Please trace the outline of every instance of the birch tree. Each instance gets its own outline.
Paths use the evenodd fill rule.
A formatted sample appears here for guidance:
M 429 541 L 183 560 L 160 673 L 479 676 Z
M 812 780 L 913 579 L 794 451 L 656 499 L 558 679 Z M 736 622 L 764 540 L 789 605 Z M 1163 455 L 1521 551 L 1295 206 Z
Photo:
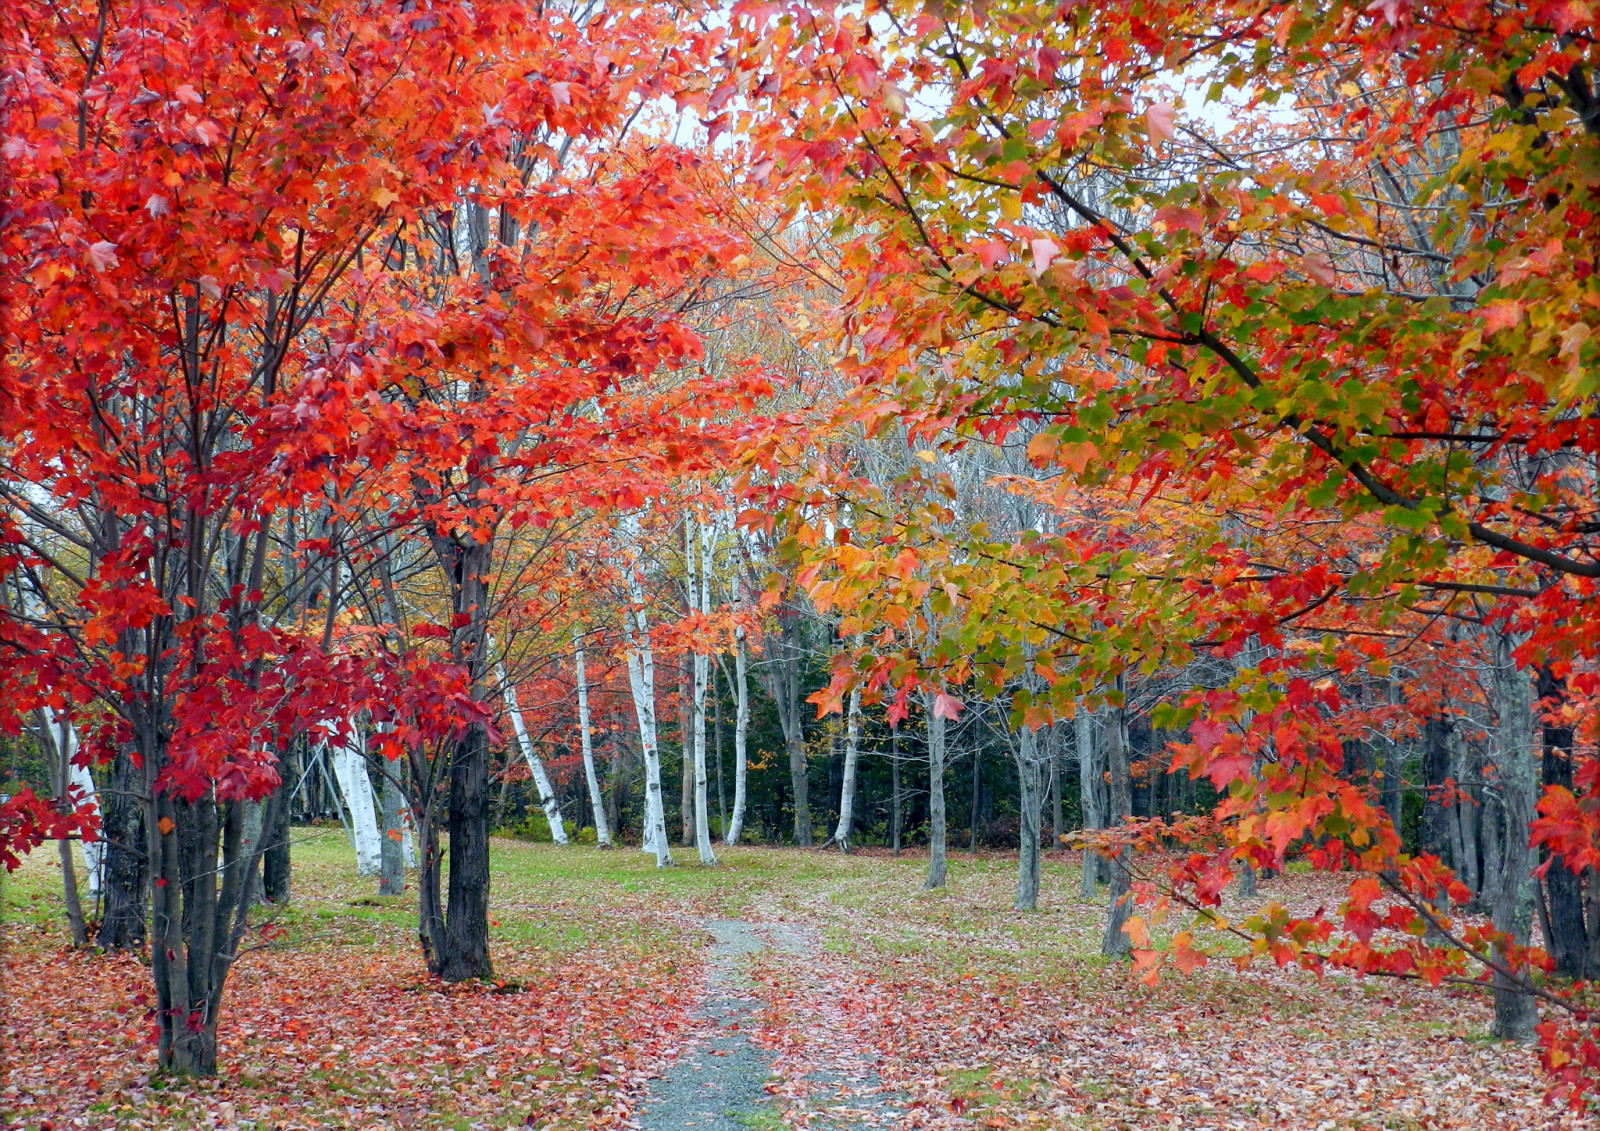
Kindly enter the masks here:
M 735 794 L 733 808 L 728 826 L 724 831 L 724 843 L 731 846 L 737 844 L 742 833 L 748 793 L 748 766 L 747 741 L 750 712 L 748 689 L 748 661 L 745 628 L 742 619 L 736 619 L 734 629 L 734 674 L 730 681 L 734 690 L 736 705 L 734 743 L 735 749 Z M 741 609 L 742 568 L 736 567 L 733 575 L 731 596 L 736 618 Z
M 607 820 L 605 800 L 601 791 L 594 759 L 583 637 L 581 630 L 575 628 L 573 632 L 576 689 L 577 693 L 580 741 L 586 779 L 596 826 L 596 844 L 607 848 L 612 845 L 610 827 Z
M 559 805 L 559 801 L 542 761 L 535 750 L 527 729 L 513 685 L 507 680 L 503 663 L 496 664 L 496 676 L 502 687 L 504 700 L 520 751 L 536 784 L 553 843 L 564 846 L 569 843 Z
M 710 656 L 701 647 L 693 650 L 692 732 L 695 841 L 701 865 L 716 865 L 717 859 L 713 850 L 709 826 L 706 733 L 706 700 L 709 678 Z M 684 522 L 686 581 L 692 613 L 704 618 L 710 616 L 711 578 L 715 541 L 712 525 L 688 516 Z

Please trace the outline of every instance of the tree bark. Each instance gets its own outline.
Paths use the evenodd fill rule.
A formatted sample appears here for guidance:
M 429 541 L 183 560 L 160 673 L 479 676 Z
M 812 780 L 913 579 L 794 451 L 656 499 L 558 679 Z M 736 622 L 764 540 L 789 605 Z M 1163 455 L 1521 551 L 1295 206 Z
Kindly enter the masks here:
M 696 649 L 692 655 L 692 691 L 691 712 L 692 734 L 694 840 L 701 865 L 710 866 L 718 863 L 713 849 L 709 826 L 707 755 L 706 706 L 711 658 L 707 652 Z M 692 611 L 709 617 L 711 596 L 710 584 L 713 544 L 711 527 L 686 517 L 685 532 L 687 578 Z M 698 566 L 694 533 L 696 526 L 700 527 Z
M 298 780 L 300 740 L 296 740 L 291 745 L 280 784 L 276 792 L 278 800 L 272 811 L 275 815 L 274 826 L 268 830 L 263 852 L 262 869 L 263 896 L 270 902 L 281 905 L 290 902 L 292 882 L 290 793 Z
M 744 626 L 738 623 L 735 628 L 735 659 L 734 688 L 736 707 L 734 745 L 735 767 L 735 793 L 731 822 L 725 829 L 724 842 L 730 845 L 737 844 L 742 834 L 748 795 L 748 770 L 747 741 L 750 712 L 748 689 L 748 660 Z M 735 574 L 733 598 L 735 606 L 739 605 L 740 593 L 739 575 Z
M 137 795 L 141 775 L 135 767 L 128 746 L 119 746 L 112 768 L 111 790 L 108 794 L 102 831 L 107 849 L 103 890 L 104 907 L 96 942 L 103 950 L 142 951 L 146 940 L 145 888 L 146 878 L 143 807 Z M 287 805 L 280 807 L 286 815 Z
M 1109 787 L 1106 828 L 1119 829 L 1132 811 L 1131 783 L 1127 716 L 1125 705 L 1119 701 L 1108 708 L 1108 717 L 1105 729 Z M 1109 916 L 1101 953 L 1113 957 L 1127 954 L 1132 945 L 1123 928 L 1130 914 L 1131 848 L 1124 847 L 1118 850 L 1109 862 Z M 1124 678 L 1120 674 L 1115 682 L 1119 700 L 1125 688 Z
M 556 793 L 527 731 L 514 688 L 506 679 L 503 665 L 496 665 L 496 676 L 503 689 L 504 700 L 517 742 L 538 791 L 553 843 L 564 846 L 569 843 Z
M 1537 772 L 1534 751 L 1533 687 L 1527 673 L 1518 668 L 1512 653 L 1516 643 L 1505 633 L 1491 630 L 1492 664 L 1490 695 L 1498 718 L 1495 733 L 1500 783 L 1499 869 L 1492 892 L 1491 917 L 1495 928 L 1510 935 L 1521 945 L 1528 941 L 1532 916 L 1531 849 L 1528 823 L 1533 819 Z M 1491 1033 L 1500 1039 L 1531 1041 L 1538 1014 L 1534 1000 L 1510 979 L 1497 973 L 1494 980 L 1494 1021 Z
M 1584 885 L 1582 877 L 1567 867 L 1564 859 L 1558 856 L 1549 863 L 1546 874 L 1548 933 L 1547 946 L 1559 972 L 1573 979 L 1593 978 L 1588 961 L 1589 946 L 1584 917 Z M 1550 719 L 1549 715 L 1559 710 L 1565 700 L 1565 682 L 1544 665 L 1538 671 L 1538 694 L 1547 716 L 1541 722 L 1541 779 L 1544 787 L 1557 786 L 1572 790 L 1574 781 L 1571 753 L 1574 738 L 1572 728 Z
M 903 819 L 898 727 L 890 723 L 891 747 L 890 755 L 891 765 L 890 834 L 891 850 L 896 857 L 900 854 Z
M 488 941 L 488 908 L 490 885 L 488 829 L 489 772 L 489 744 L 486 724 L 474 722 L 452 751 L 448 815 L 449 857 L 448 901 L 445 918 L 445 951 L 437 974 L 448 983 L 475 979 L 490 980 L 493 976 Z
M 924 703 L 927 719 L 927 738 L 929 765 L 929 796 L 930 854 L 925 889 L 935 889 L 944 886 L 947 877 L 946 844 L 946 802 L 944 786 L 946 755 L 946 719 L 934 710 L 938 691 L 931 690 L 924 693 Z
M 381 849 L 381 864 L 378 895 L 383 896 L 399 896 L 405 892 L 405 866 L 403 848 L 403 794 L 391 775 L 402 768 L 397 764 L 388 768 L 380 791 L 383 822 Z
M 628 578 L 631 606 L 624 614 L 624 626 L 627 643 L 627 661 L 631 691 L 638 723 L 645 774 L 645 806 L 642 851 L 655 853 L 658 868 L 673 864 L 666 830 L 655 711 L 653 651 L 644 604 L 642 586 L 635 571 L 630 568 Z
M 1104 817 L 1101 805 L 1102 780 L 1094 712 L 1081 703 L 1074 717 L 1075 732 L 1080 774 L 1080 804 L 1085 831 L 1103 828 Z M 1097 853 L 1086 849 L 1082 854 L 1081 895 L 1086 901 L 1098 898 L 1098 885 L 1103 869 L 1101 860 Z
M 1037 906 L 1041 873 L 1040 848 L 1043 780 L 1037 733 L 1025 725 L 1017 734 L 1015 746 L 1020 789 L 1020 833 L 1018 882 L 1015 904 L 1017 910 L 1034 910 Z
M 793 841 L 798 847 L 813 847 L 814 833 L 808 798 L 808 764 L 803 725 L 803 702 L 800 677 L 801 643 L 801 618 L 799 609 L 790 601 L 779 606 L 780 631 L 771 637 L 777 655 L 768 650 L 772 670 L 768 678 L 768 688 L 777 708 L 788 758 L 793 809 Z
M 599 847 L 611 846 L 611 834 L 594 758 L 584 652 L 582 634 L 574 630 L 575 671 L 578 701 L 580 739 L 586 779 L 596 830 L 596 842 Z
M 848 702 L 844 740 L 843 767 L 840 798 L 839 819 L 831 842 L 848 854 L 853 827 L 859 753 L 861 693 L 859 687 L 851 690 Z

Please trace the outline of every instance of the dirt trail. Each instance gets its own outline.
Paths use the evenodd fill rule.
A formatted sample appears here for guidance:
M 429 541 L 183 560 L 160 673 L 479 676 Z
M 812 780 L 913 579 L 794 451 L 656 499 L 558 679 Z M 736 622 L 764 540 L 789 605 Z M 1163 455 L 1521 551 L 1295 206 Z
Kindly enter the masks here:
M 753 924 L 736 920 L 713 920 L 704 924 L 716 940 L 709 959 L 708 993 L 698 1015 L 707 1023 L 707 1034 L 683 1052 L 664 1077 L 655 1081 L 639 1111 L 639 1126 L 646 1131 L 677 1131 L 681 1128 L 694 1128 L 698 1131 L 734 1131 L 759 1126 L 776 1115 L 770 1107 L 761 1107 L 771 1056 L 751 1043 L 761 1002 L 754 996 L 744 960 L 764 947 Z
M 874 1065 L 847 1039 L 830 1012 L 826 982 L 812 967 L 820 954 L 821 940 L 814 929 L 785 922 L 752 923 L 740 920 L 711 920 L 703 924 L 715 940 L 709 959 L 708 992 L 699 1012 L 705 1030 L 651 1088 L 637 1114 L 641 1131 L 739 1131 L 780 1126 L 780 1113 L 788 1107 L 808 1112 L 808 1126 L 852 1131 L 891 1126 L 900 1115 L 882 1094 Z M 788 1002 L 783 1030 L 762 1035 L 759 1016 L 767 1005 L 751 977 L 751 960 L 765 951 L 793 976 L 799 999 Z

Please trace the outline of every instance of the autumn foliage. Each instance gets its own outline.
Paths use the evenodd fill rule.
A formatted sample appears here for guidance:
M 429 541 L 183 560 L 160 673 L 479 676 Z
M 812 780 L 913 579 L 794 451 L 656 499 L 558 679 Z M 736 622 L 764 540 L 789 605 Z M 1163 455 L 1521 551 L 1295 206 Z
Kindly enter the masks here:
M 1004 701 L 1021 751 L 1046 729 L 1095 709 L 1123 730 L 1132 689 L 1165 680 L 1149 715 L 1162 736 L 1157 771 L 1210 785 L 1209 813 L 1134 821 L 1117 762 L 1107 826 L 1085 840 L 1114 870 L 1108 951 L 1131 948 L 1137 974 L 1198 970 L 1228 935 L 1249 961 L 1492 990 L 1501 1036 L 1537 1035 L 1555 1090 L 1577 1105 L 1600 1078 L 1588 985 L 1600 971 L 1600 770 L 1597 766 L 1600 395 L 1600 117 L 1594 11 L 1580 0 L 982 4 L 887 0 L 861 6 L 746 0 L 719 9 L 468 4 L 19 3 L 5 12 L 0 394 L 0 723 L 8 732 L 62 715 L 85 732 L 82 761 L 130 766 L 141 790 L 163 1064 L 215 1072 L 219 1003 L 254 901 L 261 825 L 280 820 L 290 748 L 351 740 L 406 780 L 423 856 L 418 934 L 430 971 L 450 981 L 490 980 L 488 776 L 510 656 L 525 688 L 565 689 L 546 667 L 587 632 L 617 661 L 658 645 L 698 673 L 740 633 L 777 642 L 806 600 L 839 650 L 821 712 L 884 704 L 889 724 L 955 722 L 970 698 Z M 742 609 L 731 594 L 650 633 L 638 561 L 680 519 L 720 531 L 719 507 L 740 514 L 735 571 L 767 596 Z M 1337 907 L 1294 911 L 1274 903 L 1236 923 L 1217 911 L 1228 884 L 1297 862 L 1349 879 Z M 0 859 L 100 827 L 65 791 L 50 800 L 22 791 L 0 805 Z M 1475 788 L 1505 835 L 1483 854 L 1448 845 L 1444 819 Z M 1433 752 L 1414 835 L 1384 742 Z M 790 720 L 796 839 L 811 839 L 801 726 Z

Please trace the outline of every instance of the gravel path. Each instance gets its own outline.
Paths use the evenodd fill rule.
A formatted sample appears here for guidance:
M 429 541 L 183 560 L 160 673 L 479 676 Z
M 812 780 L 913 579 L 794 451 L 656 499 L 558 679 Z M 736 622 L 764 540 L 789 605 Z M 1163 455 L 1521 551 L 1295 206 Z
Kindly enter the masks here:
M 771 1056 L 749 1042 L 756 1030 L 754 1018 L 762 1003 L 753 995 L 743 959 L 764 947 L 754 924 L 736 920 L 713 920 L 704 924 L 715 939 L 709 962 L 709 991 L 698 1015 L 712 1028 L 709 1036 L 687 1049 L 664 1077 L 654 1082 L 637 1117 L 643 1131 L 676 1131 L 690 1127 L 700 1131 L 741 1131 L 776 1124 L 776 1109 L 763 1103 Z

